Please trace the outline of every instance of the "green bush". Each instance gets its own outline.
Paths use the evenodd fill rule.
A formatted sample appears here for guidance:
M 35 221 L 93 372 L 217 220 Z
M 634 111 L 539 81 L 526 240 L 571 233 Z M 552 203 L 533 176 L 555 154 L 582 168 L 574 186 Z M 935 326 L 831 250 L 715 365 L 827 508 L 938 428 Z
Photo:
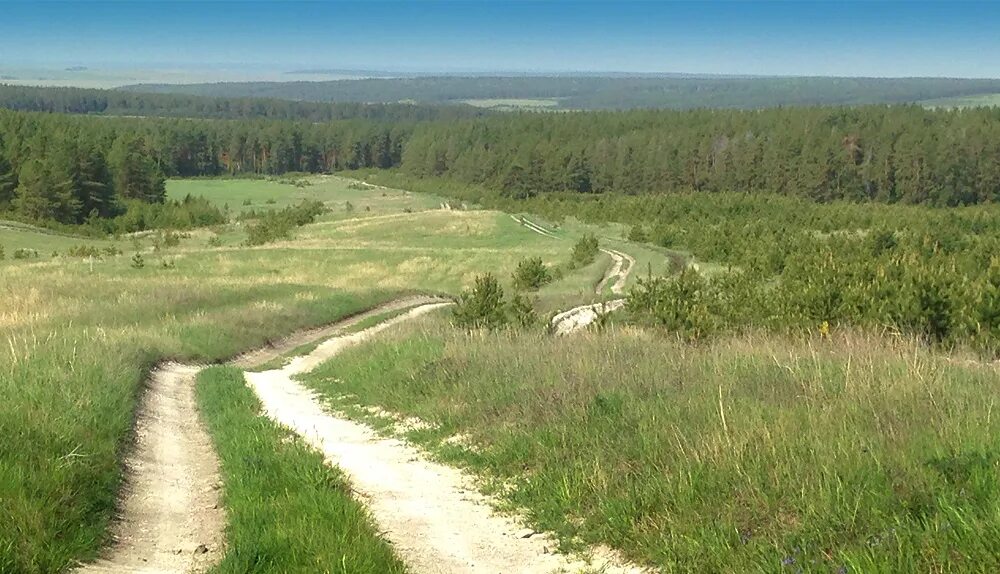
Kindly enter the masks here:
M 26 248 L 18 248 L 13 253 L 13 259 L 36 259 L 40 256 L 38 251 L 34 249 Z
M 526 328 L 534 326 L 539 323 L 539 318 L 530 301 L 522 294 L 518 293 L 513 296 L 507 304 L 507 310 L 511 323 L 519 327 Z
M 526 328 L 538 324 L 539 320 L 530 301 L 521 294 L 516 294 L 508 300 L 501 285 L 494 275 L 487 273 L 476 278 L 475 285 L 461 294 L 453 313 L 453 321 L 455 325 L 469 330 L 478 329 L 497 330 L 511 326 Z
M 599 252 L 599 243 L 595 235 L 591 233 L 586 233 L 574 246 L 571 257 L 571 267 L 576 268 L 585 266 L 593 262 Z
M 103 252 L 100 248 L 93 246 L 83 245 L 79 245 L 71 248 L 66 251 L 66 255 L 72 257 L 79 257 L 83 258 L 90 257 L 100 257 Z
M 636 288 L 628 293 L 626 308 L 643 322 L 650 323 L 687 338 L 700 338 L 715 331 L 720 321 L 711 308 L 711 300 L 715 294 L 710 284 L 695 270 L 687 268 L 674 278 L 653 277 L 639 280 Z
M 503 288 L 494 275 L 487 273 L 476 278 L 474 286 L 462 293 L 454 309 L 453 320 L 457 326 L 469 329 L 485 328 L 491 330 L 502 328 L 508 324 Z
M 520 261 L 513 275 L 514 284 L 517 288 L 531 290 L 535 290 L 552 281 L 552 274 L 540 257 L 534 257 Z
M 5 250 L 2 244 L 0 244 L 0 260 L 1 260 L 5 259 L 6 255 Z
M 112 219 L 97 218 L 89 220 L 85 228 L 97 235 L 118 235 L 156 229 L 165 229 L 184 230 L 226 223 L 227 217 L 218 207 L 201 197 L 188 196 L 179 201 L 167 201 L 163 203 L 149 203 L 133 200 L 123 200 L 124 213 Z
M 632 242 L 643 243 L 648 241 L 649 237 L 645 227 L 639 224 L 634 224 L 630 229 L 627 235 L 627 239 Z
M 275 241 L 290 238 L 292 229 L 314 222 L 315 218 L 326 211 L 325 205 L 318 201 L 305 201 L 295 206 L 287 207 L 281 210 L 265 212 L 261 214 L 256 222 L 248 226 L 248 238 L 245 245 L 252 246 L 261 245 Z

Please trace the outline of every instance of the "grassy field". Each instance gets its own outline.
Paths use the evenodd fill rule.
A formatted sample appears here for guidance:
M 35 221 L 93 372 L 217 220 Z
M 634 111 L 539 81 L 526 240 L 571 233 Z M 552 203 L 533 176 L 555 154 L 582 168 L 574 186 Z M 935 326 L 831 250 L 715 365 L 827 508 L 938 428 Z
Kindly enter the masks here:
M 995 436 L 996 368 L 899 338 L 836 329 L 829 335 L 749 335 L 692 342 L 620 324 L 566 338 L 550 337 L 543 329 L 471 334 L 451 326 L 446 314 L 396 328 L 374 343 L 353 348 L 304 379 L 346 414 L 372 418 L 373 407 L 420 418 L 432 425 L 407 434 L 443 460 L 469 468 L 509 507 L 524 509 L 535 527 L 556 532 L 565 548 L 603 542 L 631 559 L 670 571 L 936 572 L 1000 570 L 1000 495 Z M 408 292 L 456 295 L 483 272 L 493 272 L 509 290 L 513 271 L 525 257 L 539 257 L 558 278 L 530 295 L 541 314 L 610 296 L 593 292 L 611 261 L 605 253 L 578 269 L 567 267 L 574 244 L 585 232 L 637 259 L 630 287 L 642 276 L 669 273 L 674 252 L 625 240 L 625 225 L 590 226 L 569 218 L 558 224 L 528 215 L 555 237 L 534 232 L 503 212 L 443 208 L 440 197 L 317 177 L 303 187 L 265 180 L 170 181 L 170 196 L 203 195 L 233 211 L 280 208 L 306 198 L 324 201 L 332 210 L 283 241 L 246 248 L 246 221 L 191 232 L 174 247 L 153 248 L 155 237 L 117 242 L 74 238 L 17 225 L 0 228 L 7 255 L 0 269 L 0 434 L 0 550 L 0 572 L 49 573 L 93 557 L 106 542 L 141 384 L 152 366 L 165 358 L 198 363 L 219 362 L 299 328 L 321 325 Z M 212 368 L 199 380 L 198 398 L 224 467 L 229 547 L 219 572 L 340 570 L 351 572 L 398 571 L 401 567 L 361 507 L 345 491 L 343 476 L 258 415 L 259 405 L 231 368 Z M 45 255 L 82 244 L 119 247 L 124 253 L 93 260 Z M 39 260 L 11 260 L 14 244 L 43 252 Z M 132 262 L 135 249 L 145 258 L 141 268 Z M 714 273 L 725 269 L 697 262 Z
M 320 201 L 341 208 L 334 211 L 345 217 L 357 217 L 367 214 L 397 212 L 405 208 L 416 210 L 436 208 L 444 201 L 430 194 L 414 194 L 409 191 L 378 188 L 335 176 L 314 176 L 296 177 L 290 176 L 285 178 L 265 179 L 177 179 L 167 181 L 167 198 L 181 200 L 187 195 L 204 197 L 221 207 L 227 206 L 234 212 L 282 208 L 305 200 Z
M 461 100 L 458 102 L 476 107 L 488 109 L 496 111 L 551 111 L 559 109 L 560 100 L 556 98 L 541 98 L 535 99 L 513 98 L 495 98 L 491 99 L 471 99 Z
M 432 426 L 406 435 L 451 462 L 471 468 L 513 507 L 525 509 L 540 528 L 558 532 L 567 548 L 582 543 L 608 543 L 635 560 L 671 571 L 716 572 L 751 571 L 867 572 L 995 571 L 1000 565 L 1000 524 L 995 441 L 1000 425 L 991 415 L 997 397 L 994 368 L 960 365 L 907 341 L 893 341 L 851 332 L 797 340 L 757 335 L 692 345 L 630 328 L 563 338 L 526 334 L 465 334 L 434 318 L 364 348 L 354 348 L 304 378 L 339 410 L 363 416 L 357 406 L 373 406 L 421 419 Z
M 983 94 L 979 95 L 964 96 L 926 100 L 919 102 L 923 106 L 929 108 L 956 108 L 987 107 L 1000 106 L 1000 94 Z
M 121 476 L 120 458 L 128 447 L 133 414 L 144 377 L 156 362 L 166 359 L 205 363 L 222 360 L 297 329 L 323 324 L 409 291 L 457 294 L 479 274 L 490 270 L 506 281 L 522 257 L 538 256 L 554 263 L 569 258 L 570 240 L 554 242 L 529 231 L 499 212 L 419 210 L 436 204 L 434 198 L 380 190 L 347 190 L 343 184 L 332 202 L 355 198 L 372 208 L 364 219 L 345 221 L 346 213 L 333 212 L 317 223 L 297 230 L 294 239 L 254 248 L 240 247 L 244 228 L 235 223 L 218 230 L 196 232 L 176 246 L 155 251 L 143 244 L 144 266 L 133 266 L 131 244 L 122 255 L 104 257 L 91 263 L 75 258 L 4 261 L 0 282 L 0 433 L 9 438 L 0 444 L 0 509 L 6 519 L 0 524 L 0 572 L 56 572 L 76 560 L 91 558 L 105 542 Z M 16 231 L 26 246 L 48 251 L 55 241 L 78 241 L 39 232 Z M 275 186 L 275 204 L 298 187 Z M 214 233 L 228 238 L 220 247 L 207 245 Z M 228 192 L 217 186 L 216 201 L 225 202 Z M 236 192 L 245 182 L 234 179 L 225 183 Z
M 10 221 L 0 221 L 0 243 L 5 253 L 5 257 L 0 260 L 0 266 L 6 261 L 14 259 L 16 250 L 28 250 L 38 253 L 38 260 L 50 258 L 53 253 L 64 253 L 68 250 L 81 246 L 92 246 L 102 249 L 110 247 L 120 248 L 120 243 L 99 239 L 80 237 L 55 232 L 45 229 Z

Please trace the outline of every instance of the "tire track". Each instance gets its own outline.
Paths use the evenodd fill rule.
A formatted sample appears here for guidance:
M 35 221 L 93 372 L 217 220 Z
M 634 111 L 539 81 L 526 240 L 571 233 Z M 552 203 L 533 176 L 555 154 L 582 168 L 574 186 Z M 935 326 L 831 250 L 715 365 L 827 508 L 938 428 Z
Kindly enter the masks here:
M 160 573 L 204 572 L 221 559 L 224 542 L 225 513 L 220 502 L 220 486 L 219 463 L 210 438 L 199 417 L 194 392 L 194 380 L 201 367 L 167 363 L 154 370 L 149 380 L 149 387 L 141 402 L 136 427 L 136 447 L 126 461 L 126 479 L 121 505 L 121 515 L 113 530 L 114 542 L 107 557 L 77 570 L 80 574 L 117 573 Z

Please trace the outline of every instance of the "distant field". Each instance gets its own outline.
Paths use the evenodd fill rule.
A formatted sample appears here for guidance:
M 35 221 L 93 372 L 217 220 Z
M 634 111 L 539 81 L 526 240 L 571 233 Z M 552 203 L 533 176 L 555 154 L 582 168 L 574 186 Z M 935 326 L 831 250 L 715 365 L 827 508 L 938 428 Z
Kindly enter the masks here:
M 986 94 L 945 98 L 931 99 L 920 102 L 924 107 L 933 108 L 960 108 L 1000 106 L 1000 93 L 995 93 L 991 94 Z
M 246 179 L 189 179 L 171 180 L 167 182 L 167 198 L 181 200 L 187 195 L 201 196 L 222 207 L 226 206 L 234 212 L 268 209 L 277 209 L 309 200 L 324 202 L 346 215 L 357 211 L 355 215 L 374 214 L 411 209 L 423 209 L 437 207 L 445 200 L 426 194 L 413 194 L 407 191 L 370 187 L 337 176 L 310 176 L 302 179 L 288 178 L 280 180 Z M 301 186 L 295 184 L 296 180 Z
M 555 98 L 524 99 L 514 98 L 509 99 L 499 98 L 491 99 L 485 98 L 483 99 L 472 99 L 460 100 L 461 103 L 481 108 L 499 111 L 517 111 L 521 110 L 536 111 L 545 111 L 555 109 L 559 107 L 559 99 Z

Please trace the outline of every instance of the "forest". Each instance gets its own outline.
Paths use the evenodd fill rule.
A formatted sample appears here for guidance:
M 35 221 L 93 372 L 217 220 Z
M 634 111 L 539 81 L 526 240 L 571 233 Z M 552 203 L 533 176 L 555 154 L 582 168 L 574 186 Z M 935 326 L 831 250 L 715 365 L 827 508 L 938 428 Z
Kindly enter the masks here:
M 751 109 L 779 106 L 828 105 L 854 105 L 888 103 L 911 103 L 929 99 L 1000 92 L 1000 80 L 981 79 L 926 78 L 757 77 L 695 76 L 585 76 L 564 75 L 558 76 L 459 77 L 453 76 L 367 79 L 314 82 L 259 82 L 192 84 L 143 84 L 122 87 L 130 91 L 225 97 L 258 97 L 320 102 L 392 102 L 451 103 L 473 99 L 511 99 L 554 98 L 559 109 L 581 110 L 652 108 L 688 109 L 695 108 L 738 108 Z
M 38 223 L 76 224 L 123 215 L 128 203 L 163 204 L 165 177 L 280 174 L 291 172 L 324 172 L 365 167 L 390 167 L 400 162 L 403 139 L 413 128 L 407 125 L 351 120 L 327 123 L 289 122 L 262 120 L 221 121 L 213 120 L 130 118 L 95 118 L 57 114 L 0 111 L 0 214 Z
M 961 110 L 929 110 L 914 106 L 856 107 L 783 108 L 754 111 L 724 110 L 602 112 L 551 114 L 499 114 L 481 118 L 394 122 L 353 119 L 319 123 L 258 119 L 91 118 L 77 115 L 0 111 L 0 209 L 27 220 L 79 223 L 91 217 L 107 217 L 117 212 L 118 198 L 161 202 L 163 177 L 258 175 L 368 168 L 398 168 L 410 176 L 435 177 L 491 189 L 515 200 L 556 192 L 638 195 L 684 192 L 713 193 L 732 191 L 789 196 L 820 202 L 839 201 L 897 203 L 949 206 L 994 202 L 1000 197 L 1000 110 L 989 108 Z
M 479 116 L 486 113 L 469 106 L 420 105 L 400 103 L 361 103 L 357 102 L 319 103 L 275 99 L 207 97 L 179 94 L 142 94 L 116 90 L 90 89 L 66 87 L 48 88 L 0 84 L 0 108 L 22 111 L 101 115 L 157 117 L 232 119 L 247 119 L 256 118 L 321 122 L 358 118 L 379 121 L 409 121 L 465 118 Z

